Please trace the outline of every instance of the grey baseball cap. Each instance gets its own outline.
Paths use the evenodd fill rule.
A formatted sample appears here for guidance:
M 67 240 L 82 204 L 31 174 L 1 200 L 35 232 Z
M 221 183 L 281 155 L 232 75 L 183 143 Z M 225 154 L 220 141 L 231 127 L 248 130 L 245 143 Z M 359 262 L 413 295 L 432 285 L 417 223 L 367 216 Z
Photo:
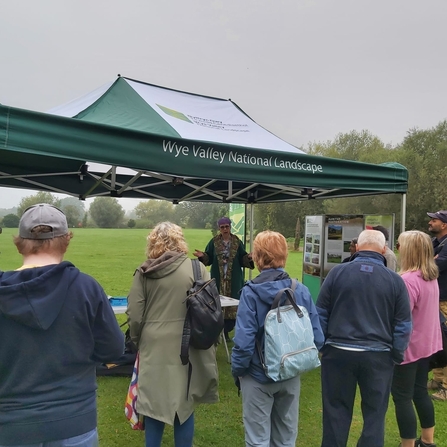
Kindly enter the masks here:
M 428 216 L 432 218 L 441 220 L 442 222 L 447 223 L 447 210 L 441 210 L 434 213 L 427 213 Z
M 65 214 L 58 208 L 49 204 L 41 203 L 30 207 L 25 210 L 19 222 L 19 236 L 25 239 L 30 239 L 39 240 L 50 239 L 68 234 L 68 226 Z M 36 227 L 42 225 L 52 227 L 52 232 L 42 233 L 33 233 L 32 230 Z

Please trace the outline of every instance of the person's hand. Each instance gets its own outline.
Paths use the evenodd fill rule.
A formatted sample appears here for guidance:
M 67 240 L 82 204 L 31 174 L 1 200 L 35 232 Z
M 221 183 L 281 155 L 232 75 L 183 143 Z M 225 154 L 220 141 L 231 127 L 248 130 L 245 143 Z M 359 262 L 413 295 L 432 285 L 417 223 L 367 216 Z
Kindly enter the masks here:
M 195 250 L 193 253 L 193 255 L 199 258 L 204 256 L 204 253 L 203 252 L 196 249 Z
M 235 385 L 236 385 L 238 392 L 238 397 L 240 394 L 241 389 L 240 382 L 240 377 L 233 377 Z
M 404 359 L 404 352 L 398 350 L 393 348 L 391 351 L 391 356 L 394 363 L 398 365 L 402 363 Z

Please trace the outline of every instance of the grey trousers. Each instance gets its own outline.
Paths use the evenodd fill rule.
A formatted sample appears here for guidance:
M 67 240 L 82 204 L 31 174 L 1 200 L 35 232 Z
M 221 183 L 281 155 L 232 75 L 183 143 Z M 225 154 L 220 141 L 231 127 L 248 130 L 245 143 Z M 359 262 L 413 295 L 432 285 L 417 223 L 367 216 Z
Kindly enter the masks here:
M 294 447 L 298 432 L 298 413 L 300 389 L 300 376 L 281 382 L 263 384 L 256 381 L 250 376 L 246 375 L 240 379 L 241 386 L 246 447 Z

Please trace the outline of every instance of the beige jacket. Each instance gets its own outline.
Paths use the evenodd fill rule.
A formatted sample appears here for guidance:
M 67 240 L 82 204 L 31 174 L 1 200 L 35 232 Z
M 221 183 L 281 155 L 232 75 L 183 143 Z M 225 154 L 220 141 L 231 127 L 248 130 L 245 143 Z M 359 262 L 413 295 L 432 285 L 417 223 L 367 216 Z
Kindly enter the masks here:
M 193 285 L 193 273 L 190 259 L 184 254 L 173 252 L 167 252 L 157 259 L 146 261 L 137 269 L 128 298 L 128 313 L 131 336 L 139 348 L 140 356 L 137 409 L 139 413 L 172 425 L 177 414 L 181 424 L 192 414 L 197 403 L 214 403 L 218 401 L 218 374 L 215 347 L 205 350 L 196 350 L 190 347 L 190 359 L 192 366 L 192 375 L 189 395 L 187 399 L 188 365 L 182 365 L 180 358 L 180 349 L 186 309 L 185 300 L 187 291 Z M 209 279 L 209 274 L 201 264 L 202 275 L 203 279 Z
M 395 272 L 397 272 L 398 268 L 397 258 L 394 252 L 387 246 L 386 245 L 386 250 L 384 256 L 387 262 L 387 267 Z

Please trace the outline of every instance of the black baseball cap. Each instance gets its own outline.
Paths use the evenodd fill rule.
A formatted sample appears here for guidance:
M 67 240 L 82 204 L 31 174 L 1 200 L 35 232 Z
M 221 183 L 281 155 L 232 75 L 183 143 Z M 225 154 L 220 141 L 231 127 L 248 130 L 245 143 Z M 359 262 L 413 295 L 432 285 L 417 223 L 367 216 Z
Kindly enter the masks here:
M 441 210 L 434 213 L 427 213 L 428 216 L 434 219 L 438 219 L 445 223 L 447 223 L 447 210 Z

